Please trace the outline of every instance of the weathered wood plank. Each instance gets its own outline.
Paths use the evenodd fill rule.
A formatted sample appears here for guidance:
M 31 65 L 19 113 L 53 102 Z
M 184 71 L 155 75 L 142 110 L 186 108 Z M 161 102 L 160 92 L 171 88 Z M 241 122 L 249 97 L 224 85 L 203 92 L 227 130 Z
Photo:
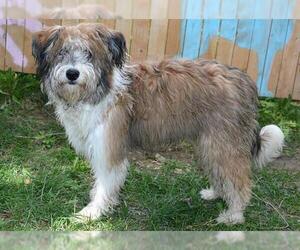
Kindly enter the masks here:
M 185 15 L 187 20 L 186 23 L 185 35 L 183 47 L 183 57 L 185 58 L 194 59 L 198 57 L 200 48 L 202 32 L 203 24 L 203 20 L 201 19 L 202 15 L 202 11 L 204 2 L 203 0 L 189 0 L 187 6 Z
M 133 40 L 132 38 L 131 49 L 131 56 L 134 61 L 141 61 L 147 59 L 147 57 L 149 37 L 150 21 L 148 20 L 139 19 L 133 21 L 132 34 Z
M 220 35 L 218 44 L 217 48 L 216 57 L 217 60 L 225 64 L 230 65 L 232 61 L 233 51 L 234 50 L 237 27 L 238 22 L 237 19 L 226 19 L 232 17 L 233 15 L 237 15 L 238 4 L 238 0 L 223 0 L 222 3 L 221 11 L 221 15 L 225 18 L 224 20 L 221 21 L 220 30 Z
M 260 94 L 264 96 L 274 96 L 277 88 L 278 79 L 281 66 L 282 62 L 282 50 L 285 46 L 286 40 L 290 38 L 292 31 L 288 31 L 288 20 L 286 19 L 289 9 L 289 1 L 273 1 L 271 15 L 273 17 L 279 18 L 272 21 L 270 34 L 268 48 L 265 60 L 264 70 L 261 83 L 260 90 Z M 271 85 L 268 85 L 270 81 Z
M 182 4 L 182 0 L 168 0 L 169 4 L 168 5 L 168 19 L 182 19 L 182 8 L 183 10 Z
M 166 58 L 171 58 L 177 55 L 180 51 L 180 44 L 181 36 L 180 38 L 181 30 L 181 20 L 179 19 L 170 19 L 168 23 L 168 32 L 166 44 L 165 55 Z
M 295 100 L 300 100 L 300 52 L 299 55 L 298 63 L 297 67 L 295 80 L 293 93 L 292 98 Z
M 291 14 L 292 18 L 289 19 L 300 19 L 300 0 L 291 0 L 295 2 L 294 7 L 291 12 L 292 12 Z
M 23 58 L 24 44 L 24 40 L 25 28 L 24 30 L 25 22 L 25 0 L 20 0 L 17 4 L 18 7 L 14 6 L 7 6 L 6 15 L 7 13 L 6 42 L 5 63 L 4 68 L 6 69 L 10 68 L 15 71 L 22 72 Z
M 168 26 L 168 20 L 164 19 L 157 20 L 156 18 L 156 20 L 152 20 L 151 24 L 149 41 L 148 50 L 148 54 L 147 58 L 150 60 L 160 60 L 164 58 L 165 56 L 165 52 L 167 36 Z
M 26 19 L 25 22 L 25 31 L 24 46 L 23 63 L 23 67 L 22 71 L 25 73 L 35 73 L 35 62 L 33 57 L 32 56 L 32 34 L 37 31 L 41 30 L 43 25 L 42 23 L 35 19 Z
M 250 54 L 250 49 L 252 39 L 254 24 L 254 20 L 239 20 L 238 25 L 236 39 L 234 48 L 233 53 L 231 65 L 245 71 L 247 71 Z
M 249 1 L 247 0 L 239 0 L 237 15 L 238 21 L 237 27 L 237 31 L 233 53 L 231 65 L 239 68 L 244 71 L 247 70 L 250 53 L 250 48 L 253 34 L 254 22 L 253 18 L 254 12 L 254 7 L 250 11 L 248 7 Z
M 179 55 L 181 48 L 180 49 L 181 41 L 181 32 L 182 24 L 181 15 L 182 9 L 181 0 L 169 0 L 168 13 L 168 29 L 166 45 L 165 53 L 165 57 L 170 58 L 174 57 Z
M 203 15 L 204 21 L 203 26 L 202 37 L 199 51 L 199 55 L 204 58 L 210 59 L 214 59 L 216 57 L 216 53 L 218 41 L 219 40 L 217 35 L 218 35 L 220 28 L 220 19 L 216 19 L 220 14 L 221 0 L 216 0 L 212 2 L 209 0 L 205 0 L 203 8 Z
M 278 84 L 280 70 L 281 70 L 283 55 L 283 51 L 288 32 L 287 33 L 288 27 L 288 20 L 273 20 L 272 25 L 269 44 L 269 48 L 267 54 L 265 65 L 265 68 L 262 81 L 260 93 L 264 96 L 275 96 Z
M 6 45 L 5 64 L 5 68 L 6 70 L 10 68 L 15 71 L 20 72 L 22 72 L 23 61 L 24 43 L 24 33 L 25 19 L 7 19 L 7 26 Z
M 132 12 L 132 0 L 126 0 L 128 1 L 120 0 L 116 0 L 116 15 L 121 17 L 116 20 L 116 25 L 115 27 L 118 31 L 122 32 L 125 37 L 127 45 L 128 50 L 130 54 L 130 52 L 132 37 L 132 18 L 131 20 Z
M 144 60 L 147 58 L 149 38 L 149 34 L 151 21 L 148 19 L 150 16 L 150 1 L 148 0 L 133 0 L 133 17 L 136 18 L 133 22 L 132 32 L 131 55 L 132 59 L 136 61 L 139 61 Z M 146 17 L 148 18 L 146 19 L 142 19 Z
M 257 19 L 255 21 L 252 40 L 250 49 L 251 49 L 247 71 L 247 72 L 257 84 L 259 90 L 261 85 L 263 75 L 265 62 L 266 54 L 268 48 L 268 44 L 271 26 L 271 19 Z M 270 10 L 269 16 L 271 12 L 271 6 L 272 2 L 271 0 L 259 1 L 261 0 L 256 0 L 254 16 L 266 16 L 265 11 Z
M 133 8 L 132 15 L 132 19 L 143 19 L 145 20 L 150 18 L 150 12 L 151 0 L 133 0 L 132 6 Z
M 181 33 L 181 19 L 179 18 L 181 14 L 181 0 L 169 0 L 168 13 L 168 27 L 166 45 L 165 53 L 165 57 L 170 58 L 175 56 L 179 54 L 180 48 L 180 43 L 182 34 Z
M 6 45 L 6 38 L 5 40 L 6 34 L 6 27 L 7 29 L 6 20 L 7 16 L 6 15 L 6 1 L 2 3 L 0 11 L 1 16 L 0 17 L 0 70 L 4 70 L 5 68 L 5 63 Z
M 297 66 L 298 59 L 300 51 L 300 20 L 290 20 L 289 23 L 289 27 L 294 27 L 294 30 L 293 35 L 291 39 L 287 45 L 286 45 L 283 56 L 282 65 L 280 72 L 278 87 L 277 89 L 276 96 L 281 98 L 286 97 L 293 94 L 293 90 L 295 81 Z
M 165 56 L 165 50 L 167 37 L 168 25 L 167 15 L 168 13 L 168 0 L 163 1 L 159 0 L 152 0 L 151 5 L 151 16 L 152 20 L 151 22 L 149 42 L 148 49 L 148 59 L 151 60 L 159 60 L 164 58 Z

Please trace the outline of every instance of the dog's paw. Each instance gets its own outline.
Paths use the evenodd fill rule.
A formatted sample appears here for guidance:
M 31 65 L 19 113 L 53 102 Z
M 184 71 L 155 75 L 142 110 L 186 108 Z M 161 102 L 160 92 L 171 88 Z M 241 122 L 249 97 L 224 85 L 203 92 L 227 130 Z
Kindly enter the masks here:
M 101 217 L 102 213 L 102 209 L 99 207 L 92 204 L 90 204 L 85 207 L 79 212 L 74 215 L 74 221 L 78 223 L 85 223 L 87 222 L 96 220 Z
M 236 212 L 228 210 L 221 213 L 217 219 L 217 221 L 219 224 L 223 223 L 227 225 L 243 224 L 245 221 L 244 217 L 242 212 Z
M 214 189 L 210 188 L 208 189 L 204 189 L 200 191 L 200 195 L 202 199 L 207 200 L 214 200 L 218 198 L 218 196 L 216 192 L 215 193 Z

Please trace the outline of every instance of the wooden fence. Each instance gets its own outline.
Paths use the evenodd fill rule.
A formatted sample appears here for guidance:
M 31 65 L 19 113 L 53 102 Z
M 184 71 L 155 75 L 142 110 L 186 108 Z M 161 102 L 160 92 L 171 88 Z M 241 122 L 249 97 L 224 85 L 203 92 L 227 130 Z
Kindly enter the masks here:
M 300 3 L 296 0 L 253 0 L 250 5 L 248 0 L 101 0 L 94 1 L 68 0 L 1 0 L 0 7 L 0 69 L 5 70 L 9 68 L 19 72 L 33 73 L 35 69 L 34 63 L 31 53 L 31 39 L 32 33 L 39 30 L 43 27 L 56 24 L 66 25 L 94 21 L 84 18 L 80 19 L 48 20 L 41 21 L 33 16 L 32 13 L 38 14 L 44 6 L 48 9 L 59 6 L 65 9 L 74 7 L 75 3 L 86 4 L 101 4 L 121 18 L 99 21 L 114 29 L 120 30 L 125 35 L 132 60 L 139 61 L 178 57 L 193 59 L 200 57 L 215 59 L 226 64 L 235 66 L 247 72 L 257 83 L 261 96 L 289 97 L 300 101 L 300 19 Z

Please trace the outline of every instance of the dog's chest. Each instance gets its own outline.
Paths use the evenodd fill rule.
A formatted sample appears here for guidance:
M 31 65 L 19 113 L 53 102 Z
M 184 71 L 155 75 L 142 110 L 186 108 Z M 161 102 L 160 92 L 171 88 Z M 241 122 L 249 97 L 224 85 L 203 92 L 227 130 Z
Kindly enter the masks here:
M 106 127 L 105 111 L 102 106 L 83 105 L 80 107 L 65 109 L 62 107 L 57 107 L 57 114 L 60 120 L 64 127 L 70 143 L 75 148 L 76 152 L 85 156 L 90 159 L 95 155 L 95 151 L 98 154 L 104 154 L 103 150 L 105 143 L 105 135 Z

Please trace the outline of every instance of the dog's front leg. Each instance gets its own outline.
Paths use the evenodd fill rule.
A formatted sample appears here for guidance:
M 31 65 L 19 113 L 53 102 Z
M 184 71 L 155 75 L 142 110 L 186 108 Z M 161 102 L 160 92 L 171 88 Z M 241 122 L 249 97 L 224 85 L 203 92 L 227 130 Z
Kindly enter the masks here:
M 82 142 L 85 156 L 89 161 L 92 168 L 95 180 L 94 182 L 94 186 L 91 192 L 91 200 L 89 204 L 79 212 L 76 216 L 80 221 L 88 219 L 93 220 L 97 219 L 109 211 L 118 201 L 118 194 L 126 179 L 129 163 L 127 159 L 128 141 L 128 117 L 124 109 L 119 107 L 113 107 L 112 111 L 99 119 L 96 119 L 96 127 L 91 126 L 88 134 Z M 91 115 L 90 120 L 93 120 Z
M 75 216 L 81 220 L 91 219 L 89 220 L 95 220 L 109 211 L 118 201 L 118 194 L 125 181 L 129 164 L 125 152 L 126 148 L 122 142 L 125 140 L 119 136 L 116 140 L 114 137 L 116 133 L 110 133 L 110 126 L 100 124 L 90 135 L 86 143 L 87 153 L 86 155 L 90 162 L 94 175 L 95 180 L 94 182 L 94 186 L 91 192 L 91 202 Z
M 127 160 L 125 160 L 119 165 L 113 167 L 101 164 L 97 164 L 93 166 L 94 173 L 95 177 L 94 187 L 91 191 L 91 200 L 89 204 L 78 213 L 77 212 L 76 217 L 80 220 L 94 220 L 105 214 L 110 211 L 111 208 L 118 203 L 118 194 L 125 181 L 129 164 Z

